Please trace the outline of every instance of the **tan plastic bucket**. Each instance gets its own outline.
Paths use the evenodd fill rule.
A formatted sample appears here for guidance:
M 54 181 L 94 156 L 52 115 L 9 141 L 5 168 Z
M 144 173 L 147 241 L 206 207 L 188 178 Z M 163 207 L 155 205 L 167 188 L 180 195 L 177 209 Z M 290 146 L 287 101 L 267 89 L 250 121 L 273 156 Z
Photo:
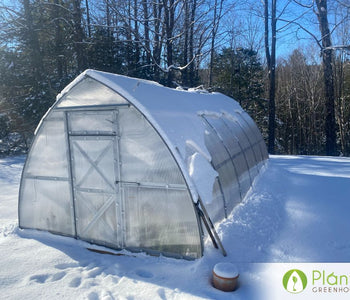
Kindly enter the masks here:
M 233 291 L 236 289 L 239 276 L 239 275 L 234 265 L 228 263 L 222 264 L 224 263 L 220 263 L 216 265 L 215 264 L 213 271 L 213 286 L 218 289 L 227 292 Z M 224 267 L 225 272 L 222 272 L 220 268 L 221 268 Z

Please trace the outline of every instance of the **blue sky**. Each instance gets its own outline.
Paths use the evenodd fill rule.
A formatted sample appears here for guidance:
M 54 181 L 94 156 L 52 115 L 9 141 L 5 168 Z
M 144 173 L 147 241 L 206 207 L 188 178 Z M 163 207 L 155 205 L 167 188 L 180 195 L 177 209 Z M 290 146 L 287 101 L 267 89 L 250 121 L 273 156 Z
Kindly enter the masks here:
M 302 7 L 291 0 L 277 0 L 277 15 L 279 19 L 277 23 L 277 56 L 281 58 L 286 58 L 296 49 L 300 48 L 309 55 L 315 56 L 318 60 L 320 50 L 315 40 L 307 31 L 313 34 L 318 38 L 320 37 L 316 14 L 314 13 L 313 8 Z M 252 1 L 239 2 L 231 8 L 223 21 L 222 26 L 223 30 L 231 30 L 236 33 L 242 32 L 242 37 L 236 37 L 233 44 L 237 47 L 247 46 L 247 42 L 244 37 L 249 35 L 249 27 L 253 27 L 256 31 L 255 36 L 256 40 L 254 48 L 258 50 L 264 57 L 264 37 L 263 6 L 262 1 L 250 0 Z M 345 9 L 336 8 L 336 1 L 329 0 L 328 5 L 330 29 L 342 19 L 345 13 Z M 341 29 L 340 25 L 332 35 L 333 44 L 343 44 L 347 42 L 340 41 L 336 34 Z M 298 0 L 304 4 L 312 4 L 313 0 Z M 231 44 L 229 40 L 225 41 L 225 46 Z M 226 1 L 227 6 L 233 3 L 231 1 Z

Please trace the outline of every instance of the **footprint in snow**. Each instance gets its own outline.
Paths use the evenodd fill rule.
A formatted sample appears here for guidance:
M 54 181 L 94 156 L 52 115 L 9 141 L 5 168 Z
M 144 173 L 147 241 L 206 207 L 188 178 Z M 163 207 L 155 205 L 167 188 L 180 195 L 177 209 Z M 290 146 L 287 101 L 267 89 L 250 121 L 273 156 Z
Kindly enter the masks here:
M 148 271 L 144 270 L 137 270 L 135 271 L 136 275 L 138 275 L 139 277 L 146 278 L 152 278 L 153 276 L 153 274 Z
M 41 283 L 41 284 L 46 282 L 48 280 L 49 276 L 48 274 L 42 274 L 38 275 L 34 275 L 29 278 L 30 281 L 35 281 L 33 282 Z
M 63 272 L 59 272 L 57 273 L 52 275 L 51 281 L 54 281 L 52 282 L 56 281 L 61 280 L 64 276 L 65 278 L 66 272 L 62 271 Z
M 88 299 L 91 300 L 99 300 L 99 297 L 97 293 L 95 292 L 91 292 L 90 294 L 89 292 Z
M 75 277 L 77 278 L 72 279 L 70 283 L 69 284 L 70 287 L 75 288 L 79 287 L 81 284 L 81 278 L 79 277 Z

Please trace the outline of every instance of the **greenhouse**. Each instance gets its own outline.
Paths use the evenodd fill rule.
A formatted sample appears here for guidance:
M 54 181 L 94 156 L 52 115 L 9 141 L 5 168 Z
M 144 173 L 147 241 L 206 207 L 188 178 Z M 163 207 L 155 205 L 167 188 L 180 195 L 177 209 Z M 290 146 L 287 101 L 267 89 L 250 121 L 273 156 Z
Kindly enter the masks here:
M 80 75 L 57 96 L 57 100 L 42 119 L 35 133 L 35 137 L 22 174 L 19 196 L 19 227 L 43 230 L 115 249 L 125 249 L 182 258 L 193 259 L 203 256 L 203 240 L 207 235 L 208 224 L 221 222 L 245 196 L 268 158 L 266 147 L 261 134 L 255 123 L 236 101 L 221 94 L 195 90 L 170 89 L 154 82 L 91 70 L 87 70 Z

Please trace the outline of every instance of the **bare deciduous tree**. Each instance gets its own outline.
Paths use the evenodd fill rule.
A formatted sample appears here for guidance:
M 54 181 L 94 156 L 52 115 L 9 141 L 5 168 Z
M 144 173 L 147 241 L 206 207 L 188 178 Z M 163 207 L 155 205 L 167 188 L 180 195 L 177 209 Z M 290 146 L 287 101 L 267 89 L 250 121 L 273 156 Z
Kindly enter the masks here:
M 275 120 L 276 116 L 275 109 L 275 90 L 276 78 L 275 74 L 276 62 L 276 52 L 277 18 L 276 14 L 277 4 L 277 0 L 272 0 L 271 5 L 271 12 L 269 15 L 269 0 L 264 0 L 264 8 L 265 42 L 265 51 L 268 71 L 269 79 L 269 113 L 268 117 L 269 121 L 268 130 L 268 150 L 270 154 L 275 154 Z M 269 20 L 271 23 L 269 26 Z M 270 32 L 270 27 L 271 29 L 271 35 Z
M 322 57 L 323 66 L 324 84 L 325 95 L 326 101 L 326 122 L 325 126 L 326 140 L 326 155 L 336 155 L 336 133 L 335 110 L 335 97 L 334 90 L 335 92 L 333 73 L 333 68 L 332 64 L 333 60 L 333 52 L 331 38 L 331 33 L 329 27 L 328 19 L 328 15 L 327 0 L 316 0 L 316 5 L 317 9 L 316 13 L 319 23 L 319 27 L 321 35 L 322 49 L 321 53 Z

